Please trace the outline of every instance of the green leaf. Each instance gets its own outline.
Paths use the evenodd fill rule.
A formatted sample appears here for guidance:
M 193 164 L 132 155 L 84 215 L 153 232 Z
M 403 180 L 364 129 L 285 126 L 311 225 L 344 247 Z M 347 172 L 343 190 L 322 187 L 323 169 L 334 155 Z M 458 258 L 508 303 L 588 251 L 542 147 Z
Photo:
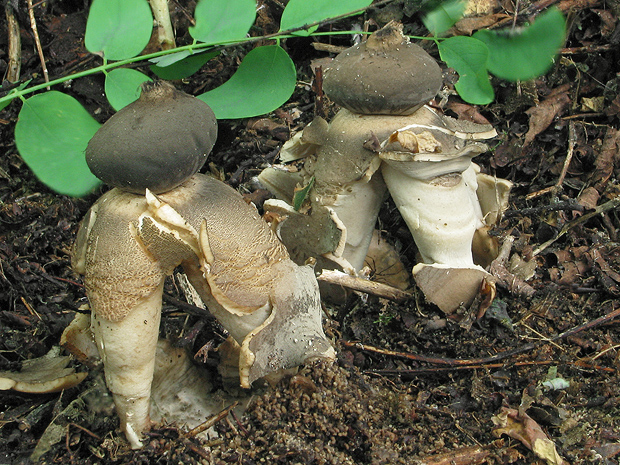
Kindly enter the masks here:
M 294 65 L 288 54 L 278 45 L 257 47 L 248 53 L 233 76 L 221 86 L 197 97 L 209 104 L 218 119 L 228 119 L 245 118 L 265 114 L 279 107 L 289 99 L 294 90 L 296 82 L 296 73 Z
M 314 184 L 315 178 L 313 175 L 308 184 L 304 187 L 298 190 L 296 189 L 294 194 L 293 201 L 293 207 L 295 211 L 299 211 L 308 195 L 310 191 Z
M 435 35 L 439 35 L 446 31 L 451 27 L 462 17 L 465 10 L 466 4 L 466 0 L 451 0 L 442 2 L 434 9 L 423 16 L 422 21 L 428 30 Z
M 459 76 L 455 88 L 464 101 L 474 104 L 487 104 L 494 100 L 494 92 L 489 79 L 486 66 L 489 52 L 485 43 L 471 37 L 456 36 L 441 41 L 438 46 L 441 59 L 450 67 L 455 69 Z
M 189 28 L 190 35 L 198 41 L 204 42 L 210 44 L 216 44 L 244 39 L 250 28 L 253 24 L 256 16 L 256 0 L 222 0 L 218 1 L 200 0 L 197 5 L 194 14 L 195 26 Z
M 340 16 L 359 9 L 364 8 L 371 4 L 372 0 L 315 0 L 311 2 L 307 0 L 290 0 L 287 5 L 282 15 L 280 29 L 281 32 L 300 27 L 330 18 Z M 308 30 L 296 32 L 299 35 L 308 35 L 316 30 L 317 26 Z
M 146 46 L 150 39 L 153 28 L 153 19 L 148 0 L 94 0 L 90 8 L 85 35 L 85 45 L 88 51 L 94 54 L 98 54 L 109 60 L 121 60 L 137 56 Z
M 197 53 L 189 56 L 165 66 L 160 62 L 150 67 L 151 71 L 156 74 L 160 79 L 173 80 L 183 79 L 195 73 L 208 61 L 219 54 L 219 51 L 208 51 L 210 52 Z
M 138 99 L 140 95 L 140 85 L 147 81 L 153 81 L 148 77 L 137 70 L 126 68 L 118 68 L 111 71 L 106 75 L 105 84 L 105 91 L 108 101 L 116 111 Z
M 88 194 L 101 182 L 90 172 L 85 159 L 85 150 L 88 142 L 101 125 L 74 98 L 56 91 L 50 91 L 29 98 L 25 101 L 19 115 L 15 130 L 15 139 L 17 148 L 22 158 L 38 178 L 48 187 L 61 194 L 79 197 Z
M 487 65 L 489 71 L 499 78 L 511 81 L 532 79 L 545 73 L 551 66 L 565 39 L 565 21 L 561 12 L 556 8 L 551 8 L 542 14 L 530 25 L 514 33 L 483 30 L 477 32 L 472 36 L 487 44 L 489 51 L 489 57 Z
M 192 52 L 188 50 L 183 50 L 178 52 L 172 53 L 157 57 L 151 58 L 149 61 L 160 67 L 167 67 L 184 59 L 191 56 Z

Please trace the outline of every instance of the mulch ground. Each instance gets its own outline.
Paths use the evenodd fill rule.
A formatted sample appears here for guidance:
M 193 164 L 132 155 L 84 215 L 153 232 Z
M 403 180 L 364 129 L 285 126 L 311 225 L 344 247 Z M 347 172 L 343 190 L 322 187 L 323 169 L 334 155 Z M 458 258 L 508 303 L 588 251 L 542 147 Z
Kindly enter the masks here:
M 491 464 L 574 463 L 617 464 L 620 457 L 620 299 L 619 185 L 620 173 L 620 3 L 591 0 L 566 0 L 557 3 L 568 19 L 568 39 L 551 72 L 537 80 L 515 84 L 492 80 L 497 101 L 485 107 L 471 107 L 453 93 L 442 104 L 447 115 L 464 118 L 485 118 L 500 133 L 490 152 L 475 158 L 484 171 L 514 182 L 509 208 L 500 224 L 490 232 L 502 242 L 513 241 L 505 267 L 510 279 L 498 282 L 496 301 L 484 315 L 460 323 L 443 315 L 414 288 L 412 298 L 398 302 L 354 294 L 343 306 L 326 305 L 326 331 L 339 352 L 336 364 L 313 363 L 272 388 L 258 387 L 244 415 L 223 415 L 216 425 L 218 437 L 206 442 L 175 423 L 155 426 L 143 450 L 131 451 L 121 434 L 99 370 L 94 369 L 80 385 L 60 393 L 39 395 L 0 390 L 0 464 L 25 464 L 39 443 L 52 436 L 40 463 L 103 464 L 149 463 L 322 464 Z M 15 101 L 0 114 L 0 371 L 19 371 L 25 360 L 43 356 L 59 342 L 62 331 L 86 302 L 81 280 L 70 268 L 70 252 L 80 220 L 104 189 L 80 200 L 57 195 L 38 182 L 16 152 L 12 131 L 21 105 Z M 314 102 L 310 61 L 330 55 L 313 49 L 308 38 L 283 42 L 297 65 L 300 85 L 290 101 L 277 111 L 258 120 L 220 121 L 220 138 L 204 171 L 217 175 L 259 204 L 266 197 L 251 179 L 275 157 L 284 140 L 313 118 Z M 50 76 L 59 76 L 95 65 L 98 61 L 84 50 L 82 39 L 87 13 L 82 2 L 61 1 L 36 5 L 34 9 Z M 169 283 L 161 333 L 175 344 L 185 347 L 213 374 L 215 387 L 221 387 L 215 368 L 222 329 L 185 311 L 173 284 Z M 386 239 L 397 247 L 408 269 L 417 259 L 411 235 L 391 202 L 386 200 L 378 225 Z M 211 89 L 228 78 L 245 50 L 239 49 L 211 62 L 179 87 L 188 92 Z M 64 88 L 103 122 L 113 113 L 103 97 L 101 75 L 76 80 Z M 20 4 L 23 54 L 22 79 L 40 79 L 40 67 L 25 8 Z M 425 34 L 418 16 L 408 16 L 402 3 L 365 16 L 381 23 L 393 15 L 402 20 L 410 34 Z M 265 2 L 256 33 L 271 32 L 281 13 L 279 2 Z M 479 18 L 480 24 L 496 24 L 514 16 L 513 3 L 503 1 L 491 12 Z M 173 15 L 181 43 L 187 36 L 187 9 L 175 4 Z M 522 5 L 534 13 L 555 1 Z M 348 39 L 337 38 L 331 44 L 346 46 Z M 6 46 L 7 32 L 1 31 L 0 40 Z

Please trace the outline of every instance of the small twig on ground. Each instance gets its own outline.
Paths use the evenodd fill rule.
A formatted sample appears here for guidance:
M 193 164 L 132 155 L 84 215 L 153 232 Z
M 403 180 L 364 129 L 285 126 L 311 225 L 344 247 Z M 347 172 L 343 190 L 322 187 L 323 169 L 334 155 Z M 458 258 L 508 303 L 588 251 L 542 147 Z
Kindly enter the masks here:
M 562 188 L 563 183 L 573 156 L 574 150 L 577 140 L 574 121 L 569 121 L 569 129 L 568 146 L 567 155 L 564 162 L 563 167 L 557 182 L 554 186 L 551 186 L 536 192 L 531 193 L 526 196 L 526 199 L 529 200 L 545 194 L 550 193 L 554 195 L 558 193 Z
M 497 257 L 491 264 L 488 271 L 496 278 L 496 283 L 508 290 L 511 294 L 528 299 L 532 297 L 536 293 L 535 289 L 526 282 L 508 270 L 505 265 L 509 258 L 514 238 L 508 235 L 503 242 Z
M 560 50 L 560 55 L 569 55 L 586 54 L 586 55 L 604 52 L 607 51 L 614 50 L 616 46 L 612 44 L 592 45 L 594 44 L 590 45 L 579 47 L 564 48 Z
M 7 21 L 8 41 L 8 59 L 6 75 L 4 79 L 10 82 L 15 82 L 19 81 L 21 69 L 21 44 L 20 27 L 13 8 L 8 1 L 5 6 L 5 12 Z
M 96 434 L 92 432 L 86 428 L 78 424 L 72 422 L 68 424 L 68 427 L 72 426 L 81 430 L 97 440 L 101 440 L 101 437 Z
M 503 218 L 509 218 L 519 216 L 531 216 L 537 214 L 545 213 L 551 211 L 577 211 L 581 213 L 585 212 L 585 207 L 579 204 L 574 200 L 570 200 L 566 201 L 562 201 L 537 207 L 525 208 L 517 210 L 508 210 L 502 214 Z
M 616 197 L 597 207 L 592 211 L 579 217 L 572 221 L 565 224 L 556 236 L 540 245 L 533 251 L 532 256 L 536 256 L 559 239 L 561 237 L 574 227 L 579 225 L 587 221 L 592 218 L 610 210 L 620 207 L 620 195 L 616 196 Z
M 207 310 L 202 308 L 178 299 L 166 294 L 164 294 L 162 299 L 166 302 L 179 308 L 183 311 L 191 315 L 197 316 L 205 319 L 209 321 L 215 321 L 215 317 Z
M 42 320 L 41 316 L 40 316 L 23 296 L 20 296 L 20 299 L 30 314 L 37 317 L 39 321 L 43 321 Z
M 341 341 L 345 347 L 354 348 L 368 352 L 377 353 L 389 356 L 403 358 L 415 361 L 454 367 L 473 365 L 485 365 L 527 352 L 538 347 L 541 343 L 529 343 L 513 349 L 498 353 L 493 356 L 470 359 L 456 359 L 428 356 L 404 352 L 398 352 L 387 349 L 379 348 L 353 341 Z M 577 326 L 544 341 L 546 343 L 554 343 L 585 330 L 594 328 L 610 321 L 620 316 L 620 307 L 609 313 L 582 325 Z
M 488 364 L 482 364 L 458 366 L 413 368 L 407 369 L 377 369 L 364 371 L 365 373 L 385 376 L 394 375 L 415 375 L 468 370 L 493 369 L 506 368 L 506 363 L 490 363 Z M 596 365 L 580 360 L 573 362 L 562 362 L 562 363 L 573 366 L 580 369 L 584 369 L 601 371 L 614 374 L 617 370 L 613 368 Z M 517 362 L 509 364 L 510 367 L 541 366 L 552 365 L 557 365 L 561 362 L 555 360 L 537 361 L 529 361 Z
M 48 71 L 46 65 L 45 59 L 40 41 L 35 17 L 33 7 L 32 0 L 27 0 L 30 23 L 34 38 L 36 47 L 41 63 L 44 79 L 46 83 L 49 83 L 49 78 Z M 46 90 L 50 90 L 49 85 Z
M 489 446 L 483 447 L 485 446 L 476 445 L 478 446 L 471 446 L 458 448 L 449 452 L 428 456 L 413 462 L 416 465 L 473 465 L 487 463 L 487 458 L 490 454 Z
M 321 274 L 316 278 L 320 281 L 326 282 L 344 287 L 350 289 L 374 295 L 394 301 L 402 301 L 410 298 L 413 294 L 388 285 L 353 276 L 337 270 L 323 270 Z
M 246 437 L 251 435 L 250 434 L 250 433 L 244 425 L 243 425 L 238 417 L 234 411 L 235 410 L 231 410 L 230 412 L 237 425 Z
M 218 413 L 211 416 L 206 421 L 189 431 L 187 434 L 188 437 L 194 437 L 210 428 L 223 419 L 239 404 L 236 400 L 235 402 Z

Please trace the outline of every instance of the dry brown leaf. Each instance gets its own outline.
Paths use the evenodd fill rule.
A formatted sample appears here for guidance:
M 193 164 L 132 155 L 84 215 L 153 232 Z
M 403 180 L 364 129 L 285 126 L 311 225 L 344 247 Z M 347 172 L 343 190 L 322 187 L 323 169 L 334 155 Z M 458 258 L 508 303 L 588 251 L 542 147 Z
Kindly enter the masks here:
M 596 263 L 597 267 L 593 267 L 599 279 L 607 291 L 615 295 L 620 295 L 620 273 L 613 270 L 601 253 L 601 248 L 592 248 L 587 254 L 592 262 Z
M 614 98 L 614 100 L 605 108 L 604 112 L 608 117 L 612 117 L 617 115 L 620 114 L 620 95 L 619 95 Z
M 463 18 L 456 23 L 453 28 L 457 33 L 465 35 L 470 35 L 475 31 L 493 26 L 503 19 L 507 18 L 508 16 L 502 13 L 493 14 L 479 17 L 467 17 Z
M 452 111 L 457 115 L 459 120 L 467 120 L 475 123 L 482 124 L 490 124 L 488 120 L 480 113 L 476 107 L 468 104 L 450 101 L 446 108 Z
M 617 19 L 614 14 L 611 10 L 603 9 L 593 9 L 592 11 L 597 14 L 600 18 L 602 22 L 601 29 L 601 36 L 605 37 L 609 36 L 615 30 Z
M 587 209 L 595 209 L 598 204 L 598 201 L 600 197 L 598 190 L 593 187 L 588 187 L 582 191 L 579 195 L 577 199 L 577 203 L 583 206 Z
M 514 409 L 503 407 L 500 413 L 492 418 L 493 423 L 497 426 L 492 432 L 497 438 L 504 434 L 514 439 L 518 440 L 542 459 L 546 461 L 547 465 L 569 465 L 558 453 L 553 442 L 548 437 L 536 421 L 535 421 L 524 412 Z
M 549 127 L 555 118 L 561 114 L 570 102 L 570 97 L 568 93 L 568 86 L 561 86 L 566 88 L 559 92 L 555 92 L 538 105 L 530 108 L 524 112 L 530 117 L 528 132 L 526 132 L 523 148 L 531 143 L 535 137 Z
M 591 176 L 590 183 L 596 187 L 598 191 L 602 193 L 606 185 L 614 170 L 614 164 L 620 165 L 620 130 L 610 127 L 608 127 L 601 149 L 595 161 L 595 168 Z

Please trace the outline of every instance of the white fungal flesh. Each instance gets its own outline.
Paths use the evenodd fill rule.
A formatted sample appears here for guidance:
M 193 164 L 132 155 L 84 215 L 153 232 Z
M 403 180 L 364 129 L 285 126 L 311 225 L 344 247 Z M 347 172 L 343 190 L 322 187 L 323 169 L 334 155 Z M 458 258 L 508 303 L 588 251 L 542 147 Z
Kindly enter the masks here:
M 344 250 L 336 256 L 342 256 L 357 272 L 362 268 L 374 231 L 379 210 L 385 198 L 385 184 L 380 175 L 374 176 L 369 179 L 363 179 L 350 185 L 348 189 L 337 195 L 334 202 L 330 207 L 342 225 L 346 227 L 346 240 Z
M 386 163 L 383 168 L 383 175 L 397 207 L 408 226 L 424 262 L 446 264 L 454 266 L 473 266 L 471 246 L 474 233 L 482 224 L 482 215 L 475 199 L 476 186 L 466 182 L 461 174 L 453 174 L 443 178 L 439 177 L 428 180 L 421 180 L 410 177 Z

